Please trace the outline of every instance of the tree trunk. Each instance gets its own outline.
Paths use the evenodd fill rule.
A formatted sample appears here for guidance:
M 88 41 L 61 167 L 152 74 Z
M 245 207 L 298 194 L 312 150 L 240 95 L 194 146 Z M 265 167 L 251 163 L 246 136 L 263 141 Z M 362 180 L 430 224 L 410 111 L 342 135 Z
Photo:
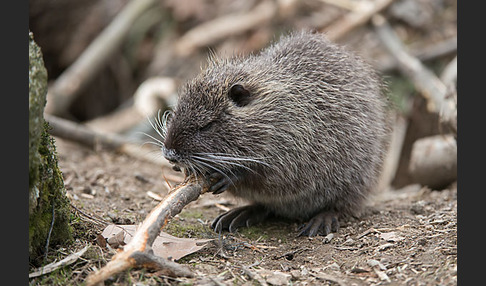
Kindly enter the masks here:
M 47 132 L 48 126 L 43 117 L 44 108 L 46 103 L 47 85 L 47 72 L 44 66 L 41 50 L 34 41 L 33 34 L 29 31 L 29 262 L 35 265 L 40 264 L 42 255 L 48 249 L 49 245 L 64 244 L 70 241 L 72 236 L 69 221 L 70 212 L 69 207 L 69 202 L 66 196 L 62 175 L 58 167 L 57 154 L 55 149 L 54 140 Z

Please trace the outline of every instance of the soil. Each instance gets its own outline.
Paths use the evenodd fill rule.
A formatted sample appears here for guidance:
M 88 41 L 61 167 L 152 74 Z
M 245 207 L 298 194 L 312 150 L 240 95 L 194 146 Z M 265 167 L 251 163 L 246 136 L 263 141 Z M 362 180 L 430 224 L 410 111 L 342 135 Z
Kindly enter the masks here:
M 182 212 L 171 221 L 164 231 L 179 237 L 192 238 L 214 238 L 202 250 L 178 260 L 193 271 L 195 278 L 170 278 L 159 273 L 141 269 L 132 269 L 105 281 L 106 285 L 335 285 L 457 285 L 457 188 L 456 183 L 446 189 L 438 191 L 415 185 L 410 185 L 398 190 L 388 190 L 374 195 L 362 217 L 342 221 L 340 231 L 326 237 L 296 237 L 299 224 L 295 222 L 272 220 L 257 226 L 241 229 L 236 233 L 215 233 L 210 228 L 211 221 L 225 209 L 245 204 L 224 193 L 219 195 L 204 194 L 196 201 L 186 206 Z M 74 217 L 72 225 L 75 231 L 76 241 L 71 249 L 63 250 L 66 255 L 80 249 L 87 244 L 91 245 L 90 250 L 74 264 L 68 266 L 70 277 L 60 284 L 80 284 L 90 272 L 101 267 L 109 261 L 114 251 L 102 246 L 99 235 L 107 224 L 139 224 L 158 202 L 149 194 L 157 194 L 163 197 L 169 189 L 168 184 L 174 185 L 182 179 L 180 173 L 125 155 L 104 150 L 91 150 L 72 142 L 56 138 L 60 169 L 63 173 L 68 197 L 72 201 Z M 50 276 L 31 280 L 31 284 L 57 284 Z

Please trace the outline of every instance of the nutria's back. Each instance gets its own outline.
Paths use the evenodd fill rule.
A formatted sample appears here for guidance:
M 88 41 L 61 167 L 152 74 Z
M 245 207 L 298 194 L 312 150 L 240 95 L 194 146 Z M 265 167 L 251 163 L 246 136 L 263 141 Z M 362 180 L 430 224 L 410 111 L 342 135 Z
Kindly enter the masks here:
M 217 172 L 230 181 L 229 191 L 237 196 L 245 198 L 278 215 L 305 220 L 324 210 L 330 210 L 343 215 L 355 214 L 361 207 L 368 193 L 375 186 L 386 149 L 387 136 L 386 101 L 382 93 L 380 80 L 372 68 L 357 57 L 327 40 L 323 35 L 300 32 L 285 37 L 259 54 L 248 57 L 223 60 L 212 59 L 207 68 L 193 80 L 184 86 L 173 114 L 169 120 L 164 151 L 165 156 L 187 171 L 203 174 Z

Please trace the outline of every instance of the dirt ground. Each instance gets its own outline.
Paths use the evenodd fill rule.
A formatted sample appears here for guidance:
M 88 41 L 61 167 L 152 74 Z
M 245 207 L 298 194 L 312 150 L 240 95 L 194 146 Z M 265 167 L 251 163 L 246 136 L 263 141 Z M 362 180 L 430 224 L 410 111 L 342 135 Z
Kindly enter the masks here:
M 172 220 L 164 231 L 179 237 L 194 238 L 214 238 L 202 250 L 180 259 L 179 263 L 187 265 L 195 274 L 195 278 L 172 278 L 145 270 L 130 270 L 105 281 L 106 285 L 342 285 L 457 285 L 457 185 L 441 191 L 434 191 L 414 184 L 399 190 L 387 191 L 373 196 L 363 217 L 341 222 L 341 229 L 330 237 L 295 237 L 299 226 L 296 222 L 269 221 L 257 226 L 240 230 L 234 234 L 224 233 L 220 236 L 209 228 L 210 223 L 225 207 L 230 208 L 245 202 L 238 201 L 225 194 L 217 195 L 205 194 L 184 208 L 182 212 Z M 168 190 L 166 179 L 172 184 L 181 178 L 178 173 L 135 158 L 102 150 L 94 151 L 71 142 L 56 138 L 60 167 L 63 174 L 68 195 L 76 209 L 72 209 L 77 219 L 73 220 L 76 241 L 71 249 L 63 250 L 66 255 L 80 249 L 87 244 L 92 245 L 87 253 L 65 271 L 70 277 L 60 284 L 80 284 L 90 272 L 103 266 L 109 261 L 114 252 L 100 246 L 96 239 L 107 224 L 139 224 L 158 202 L 150 196 L 150 191 L 163 197 Z M 54 278 L 48 276 L 31 280 L 31 284 L 55 284 Z

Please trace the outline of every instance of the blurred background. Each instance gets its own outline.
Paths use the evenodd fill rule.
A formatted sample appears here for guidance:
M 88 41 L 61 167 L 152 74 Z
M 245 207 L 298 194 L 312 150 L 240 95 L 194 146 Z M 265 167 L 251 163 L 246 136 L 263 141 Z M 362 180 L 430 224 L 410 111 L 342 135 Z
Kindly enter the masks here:
M 30 0 L 29 5 L 29 28 L 42 51 L 49 78 L 49 88 L 46 112 L 90 127 L 95 130 L 137 138 L 139 131 L 148 132 L 147 116 L 155 116 L 157 111 L 167 109 L 175 103 L 178 87 L 187 80 L 195 76 L 205 64 L 210 53 L 223 57 L 254 53 L 290 31 L 305 29 L 319 31 L 363 57 L 381 72 L 389 88 L 385 91 L 396 106 L 394 138 L 386 182 L 398 189 L 415 181 L 409 170 L 413 144 L 419 139 L 434 135 L 451 133 L 449 124 L 444 124 L 440 112 L 431 107 L 427 97 L 429 81 L 421 85 L 415 75 L 421 74 L 407 65 L 416 61 L 435 79 L 440 78 L 448 91 L 443 97 L 455 93 L 457 53 L 457 0 L 268 0 L 264 1 L 246 0 L 100 0 Z M 392 34 L 409 56 L 400 60 L 400 50 L 393 52 L 393 44 L 386 43 Z M 441 188 L 455 180 L 454 178 L 432 187 Z M 457 129 L 452 128 L 455 139 Z

